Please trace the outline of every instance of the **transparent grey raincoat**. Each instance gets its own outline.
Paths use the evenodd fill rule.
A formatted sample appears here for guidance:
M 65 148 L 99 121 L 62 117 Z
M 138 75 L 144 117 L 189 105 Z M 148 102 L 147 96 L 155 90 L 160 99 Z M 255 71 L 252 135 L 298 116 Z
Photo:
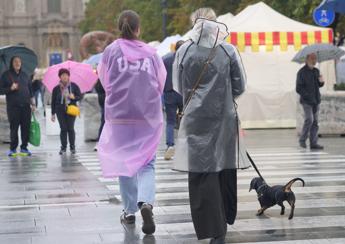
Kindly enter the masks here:
M 244 92 L 246 80 L 240 56 L 236 48 L 224 41 L 228 34 L 225 25 L 200 18 L 194 26 L 191 39 L 181 46 L 176 55 L 173 74 L 174 89 L 182 95 L 185 103 L 189 96 L 213 47 L 216 47 L 215 54 L 201 80 L 200 84 L 186 108 L 181 123 L 176 146 L 176 150 L 173 169 L 179 171 L 198 172 L 218 172 L 225 169 L 248 168 L 249 164 L 241 138 L 239 139 L 239 128 L 234 99 Z

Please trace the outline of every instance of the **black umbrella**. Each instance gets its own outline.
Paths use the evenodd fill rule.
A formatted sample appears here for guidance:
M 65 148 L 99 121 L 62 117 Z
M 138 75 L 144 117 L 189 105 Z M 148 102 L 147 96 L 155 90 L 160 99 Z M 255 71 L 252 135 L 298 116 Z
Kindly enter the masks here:
M 38 63 L 38 59 L 35 53 L 30 49 L 23 46 L 7 46 L 0 48 L 0 75 L 10 67 L 10 61 L 12 57 L 17 56 L 21 58 L 22 62 L 22 70 L 29 76 L 33 74 L 36 67 L 37 67 Z

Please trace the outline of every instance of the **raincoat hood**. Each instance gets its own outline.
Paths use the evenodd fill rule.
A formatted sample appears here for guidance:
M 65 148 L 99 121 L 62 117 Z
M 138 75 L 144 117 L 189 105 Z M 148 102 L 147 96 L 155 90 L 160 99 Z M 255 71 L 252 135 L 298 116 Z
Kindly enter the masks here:
M 225 24 L 209 20 L 203 19 L 199 19 L 194 26 L 191 34 L 191 38 L 193 42 L 200 46 L 208 48 L 212 48 L 221 44 L 226 38 L 229 34 L 227 30 L 227 28 Z
M 138 60 L 151 57 L 156 53 L 156 49 L 150 46 L 145 43 L 138 40 L 137 40 L 118 39 L 120 40 L 117 41 L 120 47 L 121 51 L 128 61 L 133 62 L 137 61 Z

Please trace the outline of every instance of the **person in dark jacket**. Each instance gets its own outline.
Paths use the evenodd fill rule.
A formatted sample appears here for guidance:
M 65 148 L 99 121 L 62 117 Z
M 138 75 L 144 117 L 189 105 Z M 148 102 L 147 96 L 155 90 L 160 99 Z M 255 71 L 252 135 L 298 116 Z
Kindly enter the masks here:
M 167 71 L 167 76 L 165 85 L 164 90 L 164 103 L 166 114 L 166 141 L 167 149 L 164 156 L 165 160 L 171 160 L 174 155 L 175 151 L 174 144 L 175 146 L 174 139 L 174 130 L 176 123 L 176 115 L 177 111 L 182 112 L 183 107 L 183 103 L 182 96 L 175 91 L 173 89 L 172 79 L 173 65 L 175 58 L 175 52 L 172 52 L 164 56 L 163 59 L 164 64 Z M 179 48 L 185 41 L 180 41 L 176 43 L 175 51 L 179 50 Z
M 41 80 L 39 79 L 33 79 L 32 84 L 32 88 L 35 99 L 35 103 L 37 108 L 38 106 L 38 98 L 40 94 L 41 96 L 42 107 L 43 105 L 44 107 L 44 87 Z
M 67 134 L 69 140 L 71 153 L 74 154 L 76 153 L 75 144 L 75 133 L 74 126 L 76 117 L 67 114 L 67 105 L 77 105 L 77 103 L 81 98 L 81 93 L 79 87 L 74 83 L 70 81 L 70 74 L 69 70 L 65 69 L 60 69 L 59 72 L 60 84 L 56 86 L 53 90 L 51 103 L 52 115 L 51 119 L 54 123 L 56 119 L 55 116 L 56 115 L 61 129 L 60 133 L 61 149 L 59 153 L 61 155 L 66 154 L 67 144 Z
M 98 102 L 101 109 L 101 123 L 99 129 L 98 136 L 98 140 L 99 140 L 105 122 L 104 113 L 105 96 L 106 97 L 105 91 L 100 81 L 101 80 L 98 80 L 95 86 L 95 89 L 97 93 L 98 97 Z M 94 151 L 97 151 L 97 145 L 94 149 Z
M 18 144 L 18 129 L 21 128 L 21 137 L 22 143 L 20 147 L 20 154 L 24 156 L 29 156 L 32 154 L 28 149 L 29 135 L 31 119 L 31 114 L 35 109 L 31 81 L 28 75 L 24 72 L 21 69 L 22 62 L 20 57 L 15 56 L 11 58 L 9 70 L 3 73 L 0 82 L 0 95 L 6 95 L 7 108 L 7 112 L 10 125 L 10 151 L 8 152 L 8 156 L 16 156 Z
M 306 60 L 306 65 L 300 69 L 297 75 L 296 90 L 300 97 L 300 102 L 303 108 L 304 112 L 304 123 L 302 131 L 300 136 L 299 143 L 302 148 L 306 148 L 306 141 L 309 136 L 310 144 L 310 148 L 317 150 L 322 150 L 324 147 L 318 144 L 318 123 L 319 105 L 321 101 L 320 87 L 324 86 L 324 81 L 320 72 L 315 66 L 317 61 L 317 57 L 316 54 L 309 54 Z

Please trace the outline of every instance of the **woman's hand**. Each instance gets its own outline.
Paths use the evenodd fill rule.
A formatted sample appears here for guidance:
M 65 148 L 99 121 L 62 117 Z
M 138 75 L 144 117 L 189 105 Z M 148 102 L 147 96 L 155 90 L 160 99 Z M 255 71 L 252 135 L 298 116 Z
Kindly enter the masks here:
M 325 83 L 324 79 L 322 75 L 320 75 L 319 78 L 320 83 Z
M 69 98 L 72 100 L 76 99 L 75 98 L 75 96 L 72 92 L 70 95 L 69 93 Z
M 11 88 L 11 92 L 12 91 L 18 90 L 18 86 L 19 87 L 17 83 L 13 83 L 11 86 L 10 90 Z
M 51 117 L 51 121 L 54 122 L 55 122 L 56 118 L 55 119 L 55 115 L 52 115 Z

